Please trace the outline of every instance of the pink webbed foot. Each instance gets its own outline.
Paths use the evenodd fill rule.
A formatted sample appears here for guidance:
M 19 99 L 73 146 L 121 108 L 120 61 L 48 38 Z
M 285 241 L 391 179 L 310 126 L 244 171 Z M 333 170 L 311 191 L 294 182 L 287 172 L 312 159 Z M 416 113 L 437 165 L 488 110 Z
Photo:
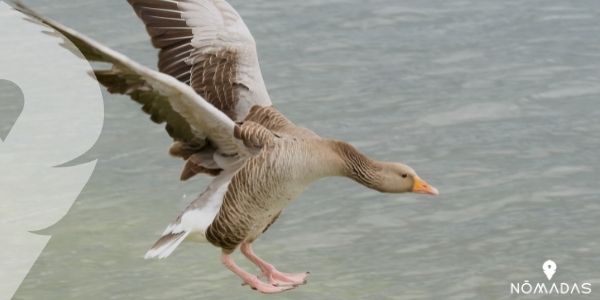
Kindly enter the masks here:
M 290 286 L 277 286 L 270 283 L 266 283 L 261 281 L 258 277 L 254 276 L 250 277 L 252 278 L 245 278 L 244 280 L 244 284 L 242 285 L 248 285 L 254 290 L 256 290 L 262 293 L 269 294 L 280 293 L 294 288 L 297 287 L 292 285 Z
M 231 258 L 228 254 L 224 253 L 221 257 L 222 262 L 226 267 L 237 275 L 247 284 L 253 289 L 266 294 L 278 293 L 289 290 L 295 288 L 295 286 L 276 286 L 270 283 L 266 283 L 261 281 L 258 277 L 251 274 L 239 267 Z
M 284 273 L 279 271 L 272 265 L 262 259 L 256 255 L 253 251 L 250 243 L 243 243 L 241 246 L 241 250 L 244 255 L 261 269 L 262 274 L 270 284 L 277 286 L 296 286 L 306 284 L 306 282 L 309 272 L 299 273 Z
M 263 271 L 263 276 L 267 279 L 269 283 L 275 286 L 295 286 L 302 285 L 307 283 L 307 278 L 310 272 L 298 273 L 284 273 L 277 270 L 272 266 L 265 271 Z

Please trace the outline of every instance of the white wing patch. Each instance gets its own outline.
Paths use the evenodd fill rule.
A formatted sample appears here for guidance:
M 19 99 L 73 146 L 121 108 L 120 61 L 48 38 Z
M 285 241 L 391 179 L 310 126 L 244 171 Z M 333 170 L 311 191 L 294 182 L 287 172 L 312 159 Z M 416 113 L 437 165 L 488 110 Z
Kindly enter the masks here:
M 190 228 L 192 232 L 200 232 L 204 236 L 207 229 L 210 225 L 218 213 L 223 202 L 223 198 L 227 190 L 228 184 L 221 187 L 211 196 L 209 200 L 203 208 L 189 210 L 183 213 L 180 226 L 182 226 L 186 228 Z
M 145 255 L 145 259 L 156 258 L 162 259 L 167 257 L 185 240 L 189 237 L 193 237 L 196 240 L 205 241 L 205 234 L 207 229 L 213 221 L 218 213 L 222 205 L 224 196 L 227 191 L 232 177 L 235 172 L 230 172 L 217 176 L 208 187 L 181 215 L 175 223 L 169 225 L 163 233 L 161 237 L 156 243 Z

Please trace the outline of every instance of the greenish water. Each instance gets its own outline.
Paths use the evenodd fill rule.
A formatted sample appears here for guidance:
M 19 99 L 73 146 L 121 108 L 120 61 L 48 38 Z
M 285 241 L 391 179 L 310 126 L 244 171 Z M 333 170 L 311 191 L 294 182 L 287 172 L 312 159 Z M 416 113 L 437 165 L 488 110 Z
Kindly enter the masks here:
M 320 180 L 291 205 L 271 230 L 256 243 L 256 251 L 284 271 L 311 271 L 308 285 L 274 297 L 286 299 L 510 299 L 510 282 L 545 281 L 540 265 L 549 258 L 560 265 L 555 281 L 592 282 L 594 294 L 600 294 L 600 156 L 600 1 L 440 1 L 390 0 L 368 1 L 265 1 L 232 1 L 256 38 L 265 81 L 276 106 L 294 121 L 325 136 L 347 140 L 375 158 L 407 162 L 442 192 L 440 198 L 379 194 L 342 179 Z M 43 232 L 53 237 L 13 299 L 263 299 L 262 295 L 240 286 L 240 280 L 218 263 L 219 250 L 207 244 L 184 244 L 166 261 L 144 261 L 143 254 L 177 213 L 203 189 L 207 179 L 197 179 L 184 184 L 177 181 L 183 163 L 166 155 L 170 141 L 162 127 L 151 123 L 136 104 L 126 98 L 105 93 L 105 125 L 97 145 L 80 160 L 99 159 L 93 176 L 66 218 Z M 29 0 L 28 4 L 145 64 L 154 67 L 156 55 L 141 24 L 125 1 L 97 1 Z M 11 109 L 0 109 L 1 117 Z

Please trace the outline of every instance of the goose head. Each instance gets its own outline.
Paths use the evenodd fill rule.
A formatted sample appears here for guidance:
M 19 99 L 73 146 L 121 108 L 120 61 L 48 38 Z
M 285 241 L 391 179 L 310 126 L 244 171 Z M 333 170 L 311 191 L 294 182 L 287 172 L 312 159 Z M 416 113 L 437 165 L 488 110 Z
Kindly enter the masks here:
M 346 176 L 367 187 L 381 192 L 390 193 L 405 193 L 409 192 L 423 194 L 434 195 L 438 195 L 439 191 L 433 186 L 429 184 L 418 176 L 414 169 L 403 163 L 375 161 L 360 152 L 353 146 L 345 142 L 337 141 L 333 141 L 332 146 L 340 159 L 341 157 L 342 176 Z
M 381 192 L 390 193 L 403 193 L 408 192 L 432 195 L 439 195 L 439 191 L 433 186 L 427 183 L 425 180 L 421 179 L 413 169 L 407 165 L 401 163 L 391 162 L 378 162 L 377 179 L 370 187 Z

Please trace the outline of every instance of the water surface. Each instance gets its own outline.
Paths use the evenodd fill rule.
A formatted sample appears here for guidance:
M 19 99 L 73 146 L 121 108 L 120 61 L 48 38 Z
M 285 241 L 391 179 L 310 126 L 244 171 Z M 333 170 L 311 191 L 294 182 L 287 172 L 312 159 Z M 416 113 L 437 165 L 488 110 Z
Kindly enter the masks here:
M 255 35 L 265 80 L 275 105 L 292 120 L 325 136 L 346 140 L 375 158 L 407 162 L 443 193 L 437 198 L 409 195 L 383 195 L 342 179 L 323 180 L 309 188 L 256 244 L 256 251 L 285 271 L 311 271 L 310 284 L 276 297 L 285 299 L 510 299 L 510 282 L 546 280 L 540 266 L 548 257 L 559 263 L 558 281 L 593 282 L 594 293 L 600 293 L 600 158 L 600 1 L 475 1 L 358 0 L 304 1 L 231 0 Z M 53 237 L 13 299 L 263 299 L 260 295 L 240 285 L 240 280 L 219 264 L 219 250 L 207 244 L 184 244 L 166 261 L 143 261 L 143 254 L 164 228 L 208 182 L 204 177 L 183 184 L 177 180 L 183 163 L 166 155 L 170 141 L 162 127 L 152 124 L 135 103 L 124 97 L 105 94 L 105 126 L 99 142 L 80 161 L 98 159 L 96 171 L 68 215 L 59 223 L 43 232 Z M 30 5 L 151 67 L 157 57 L 141 24 L 125 1 L 97 1 L 29 0 Z

